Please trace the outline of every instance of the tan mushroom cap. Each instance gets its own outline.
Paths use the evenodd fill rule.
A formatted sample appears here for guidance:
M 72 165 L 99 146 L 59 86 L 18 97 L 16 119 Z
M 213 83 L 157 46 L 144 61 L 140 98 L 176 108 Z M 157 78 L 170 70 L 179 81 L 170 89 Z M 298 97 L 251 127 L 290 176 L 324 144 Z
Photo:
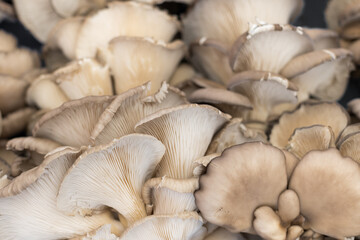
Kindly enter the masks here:
M 156 176 L 160 177 L 165 176 L 173 178 L 188 178 L 193 176 L 194 161 L 205 154 L 213 136 L 220 128 L 224 124 L 230 119 L 230 116 L 221 112 L 217 109 L 207 105 L 187 104 L 181 106 L 164 109 L 146 117 L 139 122 L 135 127 L 136 132 L 152 135 L 159 139 L 165 146 L 167 150 L 162 161 L 160 163 L 157 170 Z
M 360 123 L 354 123 L 356 124 L 352 124 L 345 127 L 339 136 L 336 141 L 336 146 L 339 147 L 346 138 L 351 134 L 358 132 L 360 132 Z
M 27 72 L 34 68 L 40 67 L 40 62 L 38 54 L 34 51 L 24 48 L 18 48 L 14 50 L 9 52 L 0 52 L 0 74 L 8 75 L 11 76 L 16 77 L 20 77 Z
M 310 94 L 324 100 L 338 100 L 345 92 L 350 73 L 355 68 L 351 62 L 352 60 L 352 53 L 346 49 L 338 48 L 336 49 L 325 49 L 303 54 L 293 59 L 281 70 L 281 74 L 289 79 L 299 87 L 299 96 L 303 95 L 300 100 L 306 100 Z
M 248 238 L 245 238 L 242 234 L 238 233 L 233 233 L 223 228 L 218 227 L 215 231 L 214 231 L 206 236 L 204 239 L 205 240 L 241 240 L 245 240 Z
M 300 201 L 300 207 L 301 213 L 314 231 L 332 237 L 339 239 L 346 237 L 356 236 L 360 234 L 359 224 L 360 226 L 360 185 L 360 168 L 358 164 L 349 158 L 345 158 L 341 156 L 339 151 L 335 149 L 330 149 L 323 151 L 313 151 L 306 155 L 300 162 L 296 168 L 291 178 L 289 187 L 297 193 Z
M 19 170 L 16 166 L 17 163 L 26 160 L 26 157 L 21 157 L 16 154 L 12 151 L 6 149 L 6 145 L 7 141 L 5 140 L 1 140 L 0 143 L 0 161 L 1 161 L 0 165 L 2 165 L 0 168 L 0 175 L 2 176 L 5 174 L 12 177 L 18 176 L 21 172 Z
M 184 55 L 186 46 L 182 41 L 177 40 L 168 44 L 162 41 L 158 41 L 151 38 L 129 37 L 122 36 L 111 40 L 107 49 L 100 50 L 100 57 L 109 67 L 114 77 L 115 87 L 115 93 L 120 94 L 130 89 L 141 85 L 147 82 L 151 82 L 151 90 L 147 93 L 152 94 L 156 92 L 160 89 L 162 82 L 169 81 L 178 64 Z
M 2 75 L 0 75 L 0 111 L 5 115 L 10 112 L 12 112 L 22 107 L 24 107 L 25 103 L 25 95 L 28 84 L 27 82 L 19 79 L 8 76 Z
M 318 125 L 313 125 L 311 126 L 301 127 L 294 130 L 294 132 L 290 138 L 289 137 L 288 143 L 286 147 L 287 150 L 292 153 L 297 157 L 301 159 L 305 154 L 313 150 L 325 150 L 332 147 L 335 147 L 335 137 L 333 132 L 330 126 Z
M 348 48 L 353 54 L 353 58 L 354 62 L 358 65 L 360 65 L 360 40 L 359 40 L 352 42 L 348 47 Z
M 284 154 L 277 148 L 258 142 L 246 143 L 228 148 L 224 151 L 220 157 L 213 159 L 207 168 L 207 172 L 200 177 L 200 189 L 195 192 L 196 203 L 202 215 L 206 219 L 210 222 L 225 228 L 233 232 L 252 232 L 253 213 L 256 208 L 265 205 L 276 208 L 279 194 L 285 190 L 287 185 L 287 178 Z
M 54 76 L 51 74 L 45 74 L 39 76 L 36 80 L 32 82 L 26 93 L 26 102 L 30 105 L 34 105 L 42 109 L 53 109 L 58 107 L 69 100 L 64 93 L 56 84 L 54 81 Z
M 314 49 L 313 44 L 309 36 L 303 31 L 301 27 L 295 27 L 291 25 L 283 25 L 262 23 L 262 24 L 250 26 L 249 30 L 238 38 L 232 47 L 229 58 L 230 58 L 230 65 L 234 72 L 240 72 L 248 70 L 267 71 L 275 73 L 279 73 L 284 66 L 293 58 L 300 55 L 311 51 Z
M 355 22 L 348 24 L 341 29 L 340 36 L 345 39 L 348 40 L 356 40 L 360 38 L 360 32 L 359 28 L 360 26 L 359 19 Z
M 242 94 L 248 97 L 253 107 L 253 110 L 249 112 L 249 116 L 246 117 L 245 121 L 255 121 L 266 122 L 271 114 L 274 107 L 281 104 L 286 103 L 297 104 L 296 87 L 290 81 L 278 75 L 267 72 L 257 71 L 245 71 L 235 75 L 228 85 L 229 90 Z
M 21 22 L 35 37 L 35 38 L 41 42 L 45 42 L 51 29 L 56 25 L 56 23 L 62 19 L 62 17 L 58 15 L 52 5 L 51 0 L 36 0 L 36 2 L 25 0 L 14 0 L 14 4 L 17 16 Z
M 19 138 L 14 138 L 8 141 L 6 145 L 7 150 L 17 151 L 21 151 L 26 150 L 33 151 L 43 155 L 45 155 L 50 152 L 59 147 L 61 146 L 57 143 L 48 139 L 29 137 L 17 137 Z
M 332 0 L 328 2 L 325 12 L 325 17 L 327 24 L 329 28 L 339 32 L 346 24 L 350 23 L 355 20 L 358 19 L 359 15 L 358 13 L 359 11 L 359 4 L 360 2 L 357 0 Z
M 175 88 L 169 86 L 165 83 L 163 83 L 161 89 L 154 95 L 148 97 L 149 84 L 146 84 L 128 91 L 122 94 L 117 96 L 101 115 L 92 132 L 91 133 L 91 139 L 93 143 L 97 145 L 99 144 L 108 143 L 114 139 L 135 132 L 134 128 L 137 122 L 144 118 L 144 117 L 157 111 L 163 109 L 176 106 L 187 103 L 187 102 L 182 92 Z
M 60 210 L 66 213 L 85 216 L 95 214 L 103 209 L 107 206 L 114 208 L 121 216 L 121 222 L 126 226 L 131 225 L 142 218 L 147 216 L 144 203 L 141 197 L 142 188 L 146 180 L 152 176 L 165 151 L 163 144 L 152 136 L 139 134 L 131 134 L 115 140 L 108 144 L 94 147 L 89 149 L 79 157 L 72 167 L 67 173 L 60 187 L 57 199 L 57 205 Z
M 339 150 L 344 157 L 349 157 L 353 159 L 355 161 L 360 164 L 360 151 L 358 145 L 359 147 L 360 141 L 360 131 L 358 132 L 352 133 L 345 137 L 342 141 L 338 146 Z
M 57 49 L 43 48 L 42 56 L 46 67 L 49 72 L 52 72 L 59 68 L 65 66 L 68 62 L 69 64 L 69 59 L 65 56 L 64 55 L 60 49 Z
M 286 240 L 293 240 L 300 239 L 300 238 L 302 235 L 304 231 L 304 230 L 301 226 L 295 225 L 293 225 L 289 227 L 287 231 L 287 235 Z
M 49 34 L 46 42 L 45 49 L 60 49 L 65 56 L 69 59 L 75 59 L 76 57 L 75 55 L 77 39 L 81 28 L 85 18 L 83 17 L 74 17 L 72 18 L 67 18 L 60 21 L 56 24 Z
M 238 118 L 233 118 L 230 122 L 223 127 L 214 137 L 207 151 L 207 154 L 218 153 L 223 152 L 226 148 L 247 142 L 253 142 L 257 141 L 266 142 L 266 136 L 257 131 L 253 129 L 248 128 L 243 124 L 242 119 Z
M 16 19 L 15 9 L 14 8 L 11 4 L 4 1 L 0 1 L 0 22 L 5 19 L 7 19 L 11 21 L 15 19 Z
M 219 83 L 226 84 L 234 74 L 230 67 L 228 55 L 228 49 L 222 43 L 217 40 L 213 39 L 207 39 L 206 37 L 202 37 L 195 42 L 191 43 L 190 48 L 190 60 L 196 69 L 205 74 L 209 78 Z
M 134 2 L 113 2 L 108 4 L 108 8 L 101 10 L 87 18 L 80 30 L 78 37 L 76 51 L 76 58 L 90 57 L 94 57 L 96 53 L 97 48 L 102 48 L 106 47 L 109 41 L 114 38 L 120 36 L 143 37 L 151 37 L 157 40 L 162 40 L 166 42 L 170 41 L 178 30 L 179 26 L 179 22 L 175 18 L 160 10 L 148 5 Z M 97 32 L 102 28 L 102 33 Z M 110 26 L 104 29 L 104 25 Z M 92 38 L 91 42 L 87 41 Z
M 194 178 L 195 177 L 199 177 L 206 172 L 206 168 L 209 163 L 215 158 L 220 156 L 222 154 L 220 153 L 212 153 L 207 155 L 206 155 L 195 160 L 195 162 L 194 162 L 196 166 L 193 171 Z
M 261 206 L 254 211 L 254 218 L 255 216 L 253 223 L 256 233 L 264 239 L 271 240 L 282 240 L 286 239 L 286 231 L 287 229 L 283 226 L 282 226 L 280 217 L 279 217 L 271 207 L 267 206 Z
M 105 0 L 50 0 L 53 8 L 59 15 L 65 18 L 66 18 L 77 15 L 84 15 L 88 13 L 92 10 L 93 10 L 104 7 L 105 6 L 107 1 Z
M 76 100 L 70 101 L 65 103 L 60 107 L 46 113 L 36 124 L 33 129 L 33 136 L 37 137 L 50 139 L 63 145 L 79 147 L 80 146 L 86 146 L 91 144 L 90 139 L 91 133 L 101 115 L 114 98 L 113 96 L 91 96 Z
M 236 0 L 227 1 L 219 0 L 202 0 L 197 2 L 191 11 L 187 14 L 183 20 L 184 28 L 183 34 L 185 42 L 188 44 L 203 37 L 219 40 L 229 48 L 236 39 L 242 34 L 247 31 L 249 22 L 255 22 L 258 16 L 262 20 L 271 23 L 285 24 L 302 12 L 298 10 L 302 8 L 303 1 L 299 0 L 285 0 L 268 1 L 256 0 L 251 2 L 243 0 L 238 1 Z M 276 14 L 274 11 L 276 8 Z
M 288 227 L 292 221 L 296 219 L 300 214 L 300 206 L 299 199 L 297 195 L 293 190 L 289 189 L 286 190 L 280 194 L 278 201 L 278 209 L 277 213 L 279 216 L 281 220 L 283 226 Z
M 189 239 L 194 240 L 200 240 L 204 238 L 206 234 L 206 228 L 202 226 L 203 222 L 202 218 L 195 212 L 189 212 L 185 213 L 171 215 L 157 215 L 149 216 L 137 222 L 126 230 L 121 236 L 119 240 L 145 239 L 150 240 L 166 239 L 187 240 Z
M 274 126 L 271 133 L 270 138 L 271 144 L 279 148 L 283 148 L 287 145 L 288 141 L 295 129 L 303 127 L 310 126 L 318 124 L 326 126 L 330 126 L 334 134 L 335 140 L 341 132 L 347 125 L 349 121 L 349 116 L 345 110 L 341 106 L 336 103 L 332 103 L 320 102 L 321 103 L 306 104 L 302 104 L 298 109 L 293 112 L 289 113 L 285 113 L 279 118 L 279 123 Z
M 100 65 L 96 60 L 89 58 L 84 58 L 80 60 L 74 61 L 59 69 L 52 74 L 55 76 L 56 82 L 65 94 L 70 100 L 84 98 L 82 97 L 90 96 L 113 95 L 113 92 L 111 78 L 108 67 Z
M 349 111 L 349 112 L 353 113 L 356 117 L 360 119 L 360 98 L 356 98 L 354 99 L 353 99 L 349 102 L 347 103 L 347 107 Z
M 5 117 L 3 117 L 2 122 L 2 131 L 0 137 L 3 138 L 9 138 L 18 134 L 25 130 L 29 120 L 32 114 L 33 114 L 37 111 L 35 109 L 27 107 L 28 108 L 23 108 L 9 114 Z
M 313 40 L 315 50 L 338 48 L 340 47 L 339 37 L 337 33 L 335 31 L 327 29 L 315 28 L 304 28 L 304 32 Z
M 169 81 L 169 84 L 173 86 L 177 86 L 182 83 L 195 77 L 196 77 L 197 74 L 194 68 L 189 64 L 185 63 L 180 63 L 171 77 Z
M 146 210 L 148 215 L 154 214 L 155 215 L 168 215 L 180 213 L 185 212 L 195 211 L 197 207 L 196 208 L 195 202 L 194 191 L 198 189 L 199 183 L 199 178 L 178 179 L 168 178 L 165 175 L 164 177 L 154 178 L 148 180 L 144 185 L 142 192 L 142 197 L 146 206 Z
M 0 189 L 0 211 L 1 215 L 0 220 L 0 239 L 25 239 L 31 236 L 34 238 L 42 240 L 71 238 L 78 235 L 82 235 L 105 224 L 113 222 L 112 216 L 108 212 L 94 216 L 85 218 L 77 216 L 68 216 L 60 212 L 56 207 L 56 197 L 59 186 L 67 169 L 71 166 L 74 161 L 79 154 L 79 150 L 66 147 L 56 150 L 49 154 L 41 165 L 29 171 L 25 172 L 18 177 L 12 180 L 10 184 Z
M 9 52 L 15 50 L 17 46 L 17 39 L 13 35 L 2 30 L 0 30 L 0 51 L 3 52 Z M 0 2 L 0 6 L 2 3 L 3 2 Z M 1 12 L 1 9 L 0 11 Z M 0 14 L 1 16 L 1 13 Z

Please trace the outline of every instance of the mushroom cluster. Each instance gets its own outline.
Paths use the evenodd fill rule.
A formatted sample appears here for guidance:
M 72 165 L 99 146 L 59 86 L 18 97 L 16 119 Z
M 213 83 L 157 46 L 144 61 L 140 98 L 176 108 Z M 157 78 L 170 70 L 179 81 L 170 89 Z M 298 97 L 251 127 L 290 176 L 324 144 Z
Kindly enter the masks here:
M 43 69 L 38 55 L 30 50 L 18 48 L 15 37 L 0 30 L 0 50 L 6 58 L 0 64 L 0 120 L 0 239 L 9 240 L 27 239 L 118 240 L 245 240 L 348 239 L 360 236 L 360 124 L 352 122 L 347 111 L 336 102 L 344 94 L 353 65 L 353 53 L 340 47 L 337 33 L 330 30 L 306 28 L 290 25 L 303 9 L 304 0 L 177 0 L 174 6 L 189 7 L 180 20 L 161 9 L 167 6 L 166 0 L 109 1 L 105 0 L 38 0 L 34 1 L 14 0 L 17 17 L 44 46 L 42 51 Z M 19 52 L 19 67 L 8 65 Z M 351 110 L 360 115 L 360 107 L 350 104 Z M 331 0 L 328 9 L 337 1 Z M 3 11 L 0 3 L 0 19 Z

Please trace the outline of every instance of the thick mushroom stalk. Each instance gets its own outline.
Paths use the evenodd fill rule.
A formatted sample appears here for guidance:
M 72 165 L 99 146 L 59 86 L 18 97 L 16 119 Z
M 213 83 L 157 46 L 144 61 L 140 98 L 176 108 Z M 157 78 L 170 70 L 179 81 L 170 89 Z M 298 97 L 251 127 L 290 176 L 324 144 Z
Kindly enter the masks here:
M 79 155 L 81 151 L 66 147 L 49 153 L 43 163 L 39 166 L 22 174 L 0 190 L 0 239 L 26 239 L 30 236 L 35 239 L 45 240 L 71 238 L 79 235 L 83 235 L 105 224 L 114 222 L 109 212 L 90 217 L 70 216 L 64 214 L 57 209 L 56 204 L 56 198 L 60 184 L 67 170 Z
M 120 94 L 130 89 L 141 85 L 147 82 L 151 82 L 151 88 L 148 94 L 152 94 L 156 92 L 160 89 L 162 82 L 169 81 L 171 76 L 185 53 L 185 44 L 181 41 L 175 41 L 168 44 L 163 41 L 158 41 L 148 37 L 143 38 L 135 37 L 125 37 L 123 36 L 115 38 L 109 42 L 108 48 L 104 48 L 99 52 L 99 56 L 110 68 L 115 80 L 115 93 Z
M 138 122 L 146 116 L 162 109 L 173 107 L 187 103 L 187 102 L 182 92 L 175 88 L 171 87 L 166 83 L 164 82 L 160 90 L 155 95 L 148 96 L 149 87 L 150 83 L 131 89 L 124 93 L 115 97 L 115 98 L 101 115 L 91 134 L 91 139 L 93 143 L 97 145 L 111 142 L 114 138 L 118 138 L 135 132 L 134 128 L 137 122 Z
M 152 214 L 157 215 L 173 214 L 180 213 L 187 211 L 188 212 L 196 210 L 194 191 L 198 189 L 199 183 L 199 178 L 180 179 L 176 179 L 168 178 L 165 176 L 160 178 L 153 178 L 148 180 L 145 184 L 142 190 L 142 196 L 144 200 L 146 206 L 146 210 L 148 215 Z
M 156 175 L 160 177 L 165 176 L 173 178 L 189 178 L 193 176 L 194 162 L 197 158 L 204 156 L 214 134 L 219 130 L 221 126 L 229 120 L 230 116 L 222 113 L 218 109 L 205 105 L 188 104 L 181 106 L 165 109 L 148 116 L 139 122 L 135 127 L 135 131 L 141 133 L 149 134 L 154 136 L 164 143 L 167 150 L 162 161 L 160 163 Z
M 149 216 L 137 222 L 132 226 L 125 231 L 121 236 L 119 240 L 145 239 L 150 240 L 166 239 L 187 240 L 189 239 L 194 240 L 200 240 L 204 238 L 206 234 L 206 228 L 202 226 L 203 222 L 202 218 L 195 212 L 190 212 L 186 213 L 171 215 L 159 215 Z
M 141 195 L 142 188 L 146 180 L 152 176 L 157 165 L 160 161 L 165 151 L 163 144 L 152 136 L 137 134 L 131 134 L 115 140 L 107 145 L 102 145 L 91 148 L 79 157 L 72 167 L 67 173 L 61 185 L 57 200 L 57 205 L 60 210 L 70 214 L 91 215 L 103 209 L 107 206 L 114 208 L 121 216 L 122 221 L 125 226 L 131 225 L 147 215 Z
M 228 148 L 223 152 L 221 156 L 216 158 L 211 161 L 207 168 L 207 172 L 200 177 L 200 186 L 199 190 L 195 192 L 196 203 L 203 217 L 210 222 L 223 227 L 233 232 L 253 232 L 253 213 L 258 207 L 266 205 L 272 208 L 276 209 L 278 198 L 281 192 L 285 190 L 287 186 L 286 162 L 284 154 L 278 149 L 260 142 L 246 143 Z
M 324 151 L 313 151 L 307 154 L 300 162 L 295 169 L 290 180 L 289 188 L 295 191 L 299 198 L 301 215 L 303 215 L 311 228 L 318 233 L 340 239 L 360 235 L 360 214 L 360 167 L 356 162 L 349 158 L 345 158 L 341 156 L 339 151 L 335 149 L 329 149 Z

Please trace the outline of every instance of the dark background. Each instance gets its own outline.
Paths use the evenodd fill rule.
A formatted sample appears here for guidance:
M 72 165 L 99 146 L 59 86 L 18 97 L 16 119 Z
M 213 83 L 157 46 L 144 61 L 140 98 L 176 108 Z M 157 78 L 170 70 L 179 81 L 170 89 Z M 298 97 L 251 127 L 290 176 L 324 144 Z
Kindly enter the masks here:
M 326 28 L 326 25 L 324 17 L 324 11 L 328 0 L 305 0 L 305 6 L 302 15 L 295 21 L 294 25 L 301 26 L 321 28 Z M 19 45 L 24 46 L 35 49 L 39 51 L 41 50 L 41 44 L 33 38 L 29 32 L 18 22 L 4 21 L 0 23 L 0 28 L 15 35 L 18 39 Z M 360 97 L 360 79 L 352 77 L 350 81 L 346 93 L 340 101 L 341 104 L 344 105 L 350 100 L 357 97 Z M 162 8 L 170 9 L 170 13 L 175 14 L 183 13 L 186 9 L 185 5 L 180 4 L 176 4 L 166 3 L 167 4 L 162 4 Z M 11 2 L 10 0 L 6 0 L 6 2 Z

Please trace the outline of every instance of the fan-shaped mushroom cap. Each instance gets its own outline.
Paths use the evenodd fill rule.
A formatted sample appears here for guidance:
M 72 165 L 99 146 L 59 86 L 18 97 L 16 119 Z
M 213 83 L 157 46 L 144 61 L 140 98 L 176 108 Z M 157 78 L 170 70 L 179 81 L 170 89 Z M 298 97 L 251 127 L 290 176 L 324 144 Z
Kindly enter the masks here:
M 101 10 L 95 14 L 87 18 L 82 26 L 78 36 L 76 51 L 76 58 L 90 57 L 94 57 L 96 53 L 97 48 L 105 48 L 110 40 L 118 36 L 145 37 L 151 37 L 157 40 L 162 40 L 166 42 L 170 41 L 178 30 L 179 24 L 176 19 L 161 11 L 151 6 L 134 2 L 114 2 L 108 4 L 108 8 Z M 101 35 L 97 30 L 102 29 Z M 104 28 L 105 25 L 110 27 Z M 87 41 L 92 38 L 91 42 Z
M 290 181 L 289 187 L 297 193 L 300 201 L 300 207 L 301 213 L 314 231 L 326 235 L 339 239 L 346 237 L 356 236 L 360 234 L 360 213 L 360 166 L 355 162 L 349 158 L 343 158 L 337 149 L 329 149 L 324 151 L 313 151 L 307 154 L 300 162 L 294 171 Z
M 43 138 L 48 138 L 63 145 L 78 147 L 90 145 L 90 135 L 101 115 L 114 98 L 113 96 L 91 96 L 76 100 L 70 101 L 65 103 L 60 107 L 53 110 L 45 114 L 36 124 L 33 129 L 33 136 Z
M 327 29 L 315 28 L 304 28 L 304 32 L 313 40 L 315 50 L 338 48 L 340 47 L 339 37 L 337 33 L 335 31 Z
M 315 96 L 323 100 L 339 100 L 344 93 L 346 89 L 350 72 L 355 68 L 351 62 L 352 60 L 352 53 L 348 50 L 339 48 L 337 49 L 333 49 L 319 50 L 301 55 L 293 59 L 281 70 L 281 74 L 289 79 L 299 87 L 299 100 L 302 101 L 307 99 L 311 95 Z
M 127 226 L 146 216 L 145 206 L 141 196 L 142 188 L 146 180 L 152 176 L 157 165 L 160 161 L 165 151 L 163 144 L 152 136 L 137 134 L 131 134 L 115 140 L 107 145 L 102 145 L 91 148 L 79 157 L 72 167 L 67 173 L 61 185 L 57 200 L 57 205 L 59 209 L 70 214 L 90 215 L 98 210 L 102 210 L 107 206 L 111 207 L 121 214 L 123 218 L 122 222 Z
M 164 109 L 146 117 L 135 126 L 135 131 L 141 133 L 152 135 L 159 139 L 165 146 L 167 150 L 162 161 L 160 162 L 156 176 L 167 176 L 173 178 L 188 178 L 193 175 L 194 161 L 198 158 L 204 155 L 209 145 L 214 134 L 219 130 L 221 126 L 229 120 L 230 116 L 221 112 L 217 109 L 206 105 L 188 104 L 180 106 Z
M 0 239 L 25 239 L 30 236 L 37 239 L 57 239 L 70 238 L 78 235 L 82 235 L 105 224 L 113 222 L 110 213 L 105 213 L 85 218 L 78 216 L 68 216 L 60 212 L 56 207 L 56 197 L 58 189 L 66 171 L 72 164 L 79 154 L 79 151 L 71 148 L 64 148 L 56 150 L 48 155 L 41 165 L 33 169 L 22 174 L 0 190 Z
M 360 40 L 359 40 L 352 42 L 348 47 L 348 48 L 353 54 L 353 58 L 354 62 L 358 65 L 360 65 Z
M 40 61 L 37 53 L 28 49 L 24 48 L 19 48 L 9 52 L 0 52 L 0 74 L 9 75 L 15 77 L 19 77 L 34 68 L 40 67 Z
M 92 10 L 94 10 L 105 6 L 106 4 L 106 0 L 50 0 L 53 8 L 60 16 L 67 18 L 76 15 L 82 15 L 86 14 Z
M 303 31 L 301 27 L 295 27 L 291 25 L 268 24 L 264 23 L 258 25 L 254 24 L 249 27 L 249 30 L 238 38 L 232 47 L 230 55 L 230 63 L 231 67 L 235 72 L 239 72 L 248 70 L 269 71 L 275 73 L 279 73 L 282 68 L 292 59 L 297 56 L 313 50 L 313 45 L 309 36 Z
M 245 240 L 248 238 L 246 238 L 242 235 L 238 233 L 232 233 L 229 231 L 223 228 L 217 228 L 215 231 L 205 237 L 204 240 L 241 240 Z
M 242 119 L 238 118 L 233 118 L 228 124 L 215 135 L 207 151 L 207 154 L 215 153 L 219 153 L 223 152 L 226 148 L 247 142 L 253 142 L 257 141 L 266 142 L 266 136 L 257 131 L 248 128 L 242 123 Z
M 287 229 L 282 226 L 280 217 L 276 214 L 272 208 L 268 206 L 264 206 L 257 208 L 254 212 L 254 216 L 255 218 L 253 222 L 254 228 L 257 234 L 261 236 L 263 238 L 269 240 L 282 240 L 286 239 L 286 230 Z
M 17 40 L 13 35 L 6 32 L 2 30 L 0 30 L 0 51 L 3 52 L 9 52 L 15 50 L 17 46 Z M 0 14 L 1 16 L 1 12 Z
M 335 146 L 335 139 L 334 134 L 330 126 L 318 125 L 313 125 L 311 126 L 301 127 L 294 130 L 294 132 L 288 141 L 287 150 L 292 153 L 297 157 L 301 159 L 305 154 L 313 150 L 324 150 Z
M 132 226 L 125 231 L 121 236 L 119 240 L 145 239 L 150 240 L 166 239 L 187 240 L 200 240 L 204 238 L 206 234 L 206 228 L 203 227 L 203 221 L 201 217 L 195 212 L 190 212 L 186 213 L 172 215 L 159 215 L 149 216 L 137 222 Z
M 216 40 L 210 39 L 204 37 L 195 42 L 190 45 L 190 60 L 197 70 L 203 73 L 209 78 L 219 83 L 226 84 L 234 74 L 230 66 L 228 55 L 228 50 L 223 44 Z
M 3 140 L 1 141 L 0 142 L 0 177 L 2 177 L 4 175 L 12 176 L 16 176 L 19 175 L 20 171 L 19 173 L 18 169 L 14 168 L 14 164 L 19 161 L 21 161 L 25 158 L 20 157 L 13 152 L 5 149 L 5 144 L 7 143 Z
M 2 131 L 0 137 L 3 138 L 9 138 L 18 134 L 25 130 L 29 120 L 32 114 L 33 114 L 37 111 L 36 110 L 32 108 L 23 108 L 21 109 L 16 111 L 9 114 L 4 118 L 2 120 Z
M 339 136 L 336 141 L 336 146 L 339 147 L 346 138 L 351 134 L 358 132 L 360 132 L 360 123 L 355 123 L 357 124 L 352 124 L 345 127 Z
M 339 32 L 344 26 L 354 21 L 355 20 L 359 19 L 359 1 L 357 0 L 332 0 L 328 2 L 325 12 L 325 17 L 327 24 L 329 28 Z
M 220 157 L 213 159 L 207 168 L 207 172 L 200 177 L 200 189 L 195 192 L 196 203 L 202 215 L 207 220 L 212 223 L 223 227 L 233 232 L 247 232 L 252 231 L 253 211 L 259 207 L 265 205 L 276 208 L 278 198 L 279 194 L 285 190 L 287 185 L 287 179 L 285 157 L 283 153 L 277 148 L 258 142 L 246 143 L 228 148 L 224 151 Z
M 101 66 L 100 64 L 93 59 L 89 58 L 85 58 L 80 60 L 72 62 L 65 66 L 57 70 L 53 73 L 55 76 L 56 82 L 66 95 L 70 99 L 79 99 L 88 96 L 111 95 L 113 94 L 112 85 L 111 79 L 108 67 Z
M 258 17 L 267 22 L 283 24 L 287 23 L 299 14 L 303 4 L 303 1 L 299 0 L 280 0 L 272 1 L 256 0 L 251 2 L 244 0 L 232 0 L 228 1 L 218 0 L 203 0 L 197 2 L 194 7 L 183 20 L 184 28 L 183 35 L 186 43 L 191 43 L 203 37 L 218 40 L 229 47 L 240 35 L 247 31 L 249 22 L 254 22 Z M 272 9 L 276 9 L 276 13 L 270 10 Z
M 348 110 L 356 116 L 356 117 L 360 119 L 360 98 L 356 98 L 347 103 Z
M 149 88 L 149 84 L 144 85 L 130 90 L 116 97 L 101 115 L 91 134 L 91 139 L 96 145 L 111 142 L 114 138 L 118 138 L 131 133 L 135 133 L 134 128 L 137 122 L 144 118 L 144 117 L 157 111 L 163 109 L 176 106 L 187 103 L 187 102 L 183 94 L 177 89 L 169 86 L 165 83 L 163 83 L 162 87 L 155 95 L 146 97 Z
M 279 123 L 274 126 L 271 133 L 270 137 L 270 141 L 275 147 L 283 148 L 287 145 L 288 141 L 295 129 L 303 127 L 310 126 L 318 124 L 326 126 L 330 126 L 334 134 L 335 139 L 336 139 L 349 122 L 349 117 L 345 110 L 341 106 L 336 103 L 326 103 L 322 103 L 308 104 L 302 104 L 300 108 L 291 113 L 285 113 L 279 118 Z
M 51 31 L 46 42 L 45 49 L 60 49 L 65 56 L 69 59 L 74 59 L 76 58 L 75 54 L 78 35 L 84 21 L 84 17 L 74 17 L 70 18 L 64 19 L 58 22 Z
M 56 25 L 56 23 L 62 19 L 62 17 L 58 15 L 52 5 L 51 0 L 38 0 L 34 1 L 22 0 L 14 0 L 14 5 L 16 10 L 17 16 L 21 22 L 35 37 L 35 38 L 41 42 L 45 42 L 51 29 Z
M 193 78 L 197 75 L 194 68 L 189 64 L 185 63 L 181 63 L 177 68 L 173 74 L 170 80 L 169 79 L 169 84 L 173 86 L 177 86 L 182 83 Z
M 154 178 L 148 180 L 145 184 L 142 190 L 142 195 L 146 208 L 147 214 L 151 215 L 153 210 L 154 215 L 167 215 L 185 212 L 188 212 L 196 210 L 195 199 L 193 192 L 198 188 L 199 182 L 198 178 L 179 179 L 167 178 L 165 175 L 164 177 Z
M 360 132 L 354 132 L 356 133 L 352 133 L 345 137 L 342 141 L 338 146 L 339 149 L 343 157 L 350 157 L 355 161 L 358 163 L 360 163 L 360 150 L 358 146 L 359 146 L 360 142 Z
M 199 177 L 206 172 L 206 168 L 209 163 L 215 158 L 221 155 L 221 153 L 211 153 L 211 154 L 201 157 L 195 160 L 194 162 L 196 166 L 193 171 L 194 178 L 195 177 Z
M 360 38 L 360 31 L 359 29 L 360 25 L 359 21 L 360 19 L 359 19 L 356 21 L 351 23 L 346 25 L 347 26 L 342 27 L 340 34 L 341 37 L 347 40 L 356 40 Z
M 69 100 L 60 88 L 56 84 L 54 81 L 54 76 L 50 74 L 40 75 L 30 86 L 27 90 L 26 97 L 26 102 L 30 105 L 35 105 L 42 109 L 51 109 L 59 107 L 60 105 Z
M 29 84 L 25 81 L 8 76 L 2 75 L 0 75 L 0 110 L 4 115 L 10 112 L 12 112 L 24 106 L 25 104 L 25 96 L 26 90 Z
M 275 74 L 259 71 L 245 71 L 236 75 L 235 75 L 228 85 L 228 89 L 244 95 L 248 97 L 253 107 L 253 110 L 249 112 L 249 116 L 244 116 L 247 120 L 265 122 L 267 121 L 273 108 L 277 105 L 284 103 L 296 104 L 297 100 L 296 95 L 296 87 L 290 82 L 287 79 Z
M 110 68 L 115 80 L 115 90 L 118 95 L 130 89 L 141 85 L 147 82 L 151 82 L 151 89 L 148 94 L 154 93 L 159 90 L 162 82 L 169 81 L 171 76 L 185 53 L 185 47 L 184 43 L 178 40 L 168 44 L 162 41 L 156 41 L 151 38 L 125 37 L 118 37 L 110 41 L 108 49 L 104 50 L 100 53 L 102 59 Z

